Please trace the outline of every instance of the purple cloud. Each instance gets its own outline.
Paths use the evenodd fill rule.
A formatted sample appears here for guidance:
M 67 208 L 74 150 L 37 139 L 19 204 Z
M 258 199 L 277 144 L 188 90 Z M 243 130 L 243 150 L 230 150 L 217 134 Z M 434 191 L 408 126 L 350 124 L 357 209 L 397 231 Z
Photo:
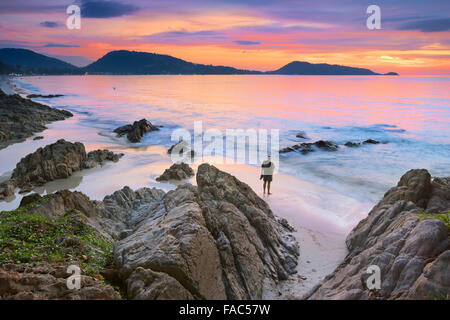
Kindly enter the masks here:
M 40 23 L 40 26 L 48 28 L 55 28 L 59 26 L 60 24 L 58 22 L 50 21 L 45 21 Z
M 239 40 L 234 40 L 236 41 L 232 41 L 236 44 L 241 45 L 257 45 L 261 43 L 256 41 Z
M 139 7 L 130 4 L 126 4 L 114 1 L 91 1 L 83 1 L 81 5 L 81 15 L 86 18 L 107 18 L 118 17 L 132 14 L 138 11 Z

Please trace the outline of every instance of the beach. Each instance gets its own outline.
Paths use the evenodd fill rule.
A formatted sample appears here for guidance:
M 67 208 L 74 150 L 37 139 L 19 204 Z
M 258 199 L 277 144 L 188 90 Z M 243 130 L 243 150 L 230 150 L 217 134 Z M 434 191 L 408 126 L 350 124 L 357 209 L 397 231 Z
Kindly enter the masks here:
M 64 94 L 62 98 L 36 99 L 53 107 L 70 110 L 75 117 L 47 124 L 48 129 L 35 135 L 43 136 L 43 140 L 33 140 L 34 136 L 21 143 L 14 144 L 0 151 L 0 182 L 9 177 L 17 162 L 23 157 L 39 148 L 61 139 L 84 142 L 87 151 L 105 149 L 125 154 L 118 163 L 106 163 L 102 166 L 76 172 L 69 178 L 49 182 L 32 190 L 42 195 L 65 189 L 80 191 L 89 196 L 91 200 L 100 200 L 125 186 L 135 190 L 142 187 L 154 187 L 165 191 L 174 190 L 180 182 L 156 182 L 156 177 L 173 164 L 166 150 L 175 142 L 170 139 L 171 132 L 178 127 L 187 127 L 196 119 L 204 119 L 204 126 L 214 124 L 223 131 L 228 127 L 244 127 L 253 122 L 264 128 L 282 128 L 281 145 L 287 146 L 298 142 L 293 127 L 302 128 L 311 140 L 331 138 L 341 145 L 336 152 L 317 151 L 308 156 L 296 155 L 280 156 L 280 171 L 275 174 L 270 196 L 262 195 L 262 183 L 259 179 L 260 171 L 258 166 L 243 163 L 225 164 L 221 155 L 210 158 L 197 158 L 191 166 L 195 172 L 201 163 L 210 163 L 246 183 L 262 198 L 266 201 L 276 216 L 287 219 L 295 229 L 294 235 L 300 246 L 300 255 L 297 268 L 297 275 L 264 292 L 264 298 L 271 299 L 300 298 L 335 269 L 348 252 L 345 243 L 346 235 L 369 211 L 387 189 L 395 184 L 404 168 L 397 166 L 398 152 L 415 152 L 419 148 L 426 148 L 431 153 L 418 160 L 416 166 L 423 164 L 447 143 L 445 134 L 434 136 L 432 141 L 424 141 L 424 135 L 413 128 L 417 123 L 371 125 L 367 123 L 373 115 L 352 127 L 347 124 L 346 118 L 332 117 L 325 123 L 315 124 L 318 111 L 302 114 L 312 122 L 291 125 L 296 121 L 288 116 L 293 111 L 286 107 L 287 117 L 270 120 L 272 112 L 267 105 L 257 111 L 253 101 L 248 109 L 242 111 L 242 118 L 233 123 L 228 120 L 236 115 L 236 102 L 227 96 L 200 90 L 213 100 L 206 103 L 203 96 L 190 96 L 189 91 L 211 85 L 195 77 L 190 88 L 176 87 L 184 92 L 183 100 L 172 91 L 165 95 L 158 94 L 161 84 L 150 78 L 150 86 L 141 84 L 145 77 L 137 77 L 138 88 L 120 85 L 120 77 L 87 77 L 88 85 L 76 89 L 69 84 L 81 83 L 84 77 L 31 77 L 14 79 L 19 93 Z M 131 144 L 125 137 L 119 138 L 111 131 L 116 127 L 145 117 L 155 124 L 163 124 L 161 131 L 147 133 L 139 144 Z M 344 148 L 341 144 L 352 138 L 358 140 L 375 138 L 385 142 L 375 146 L 364 146 L 359 149 Z M 431 170 L 438 175 L 447 170 L 448 158 L 441 154 L 432 164 Z M 17 209 L 23 195 L 16 195 L 0 203 L 0 211 Z M 2 90 L 13 90 L 13 84 L 6 78 L 2 78 Z M 181 79 L 166 77 L 163 81 L 176 85 Z M 394 163 L 381 171 L 386 156 Z M 196 184 L 195 177 L 182 182 Z M 252 114 L 257 114 L 257 120 L 253 120 Z M 213 76 L 214 81 L 224 81 Z

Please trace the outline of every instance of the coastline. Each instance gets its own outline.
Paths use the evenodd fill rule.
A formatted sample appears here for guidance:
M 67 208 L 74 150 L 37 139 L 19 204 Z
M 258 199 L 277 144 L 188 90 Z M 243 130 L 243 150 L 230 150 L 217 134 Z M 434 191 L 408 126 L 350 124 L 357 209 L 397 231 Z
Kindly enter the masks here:
M 11 76 L 5 75 L 0 75 L 0 89 L 7 94 L 13 94 L 15 93 L 14 86 L 12 83 L 12 79 Z
M 300 247 L 300 254 L 298 259 L 297 274 L 286 280 L 280 281 L 277 286 L 267 285 L 263 293 L 263 299 L 301 299 L 331 274 L 349 253 L 345 241 L 348 233 L 361 219 L 354 219 L 368 213 L 375 203 L 369 201 L 363 202 L 338 192 L 331 187 L 316 184 L 288 175 L 280 173 L 275 175 L 272 187 L 273 194 L 269 196 L 262 196 L 262 183 L 259 179 L 259 168 L 243 164 L 228 165 L 217 163 L 216 158 L 200 160 L 190 166 L 196 171 L 201 163 L 205 162 L 213 164 L 219 169 L 232 175 L 249 185 L 257 195 L 266 201 L 276 216 L 286 219 L 295 229 L 293 234 Z M 164 144 L 144 145 L 133 145 L 108 133 L 110 129 L 102 130 L 96 127 L 87 127 L 79 121 L 90 116 L 86 114 L 78 113 L 72 118 L 48 124 L 48 129 L 40 133 L 45 139 L 34 141 L 33 136 L 0 151 L 0 167 L 6 170 L 1 173 L 0 180 L 8 176 L 19 159 L 41 147 L 60 139 L 64 139 L 74 142 L 78 140 L 72 137 L 79 137 L 81 142 L 85 143 L 87 151 L 105 148 L 126 154 L 117 164 L 106 164 L 102 166 L 77 172 L 67 179 L 52 181 L 34 189 L 42 195 L 65 189 L 80 191 L 87 195 L 93 200 L 100 200 L 127 185 L 136 190 L 142 187 L 154 187 L 167 192 L 186 182 L 196 185 L 194 178 L 178 182 L 159 183 L 154 179 L 172 164 Z M 11 202 L 0 202 L 0 211 L 16 209 L 23 195 L 16 193 Z
M 264 292 L 264 299 L 299 299 L 312 288 L 334 270 L 347 253 L 345 242 L 346 233 L 357 223 L 346 222 L 346 217 L 368 211 L 372 204 L 359 202 L 334 191 L 330 188 L 321 186 L 280 173 L 276 175 L 272 185 L 272 196 L 262 196 L 262 184 L 259 178 L 259 169 L 253 166 L 242 164 L 228 165 L 217 163 L 216 159 L 205 159 L 190 165 L 196 171 L 201 162 L 210 162 L 220 169 L 233 175 L 250 186 L 271 208 L 276 216 L 287 219 L 295 229 L 294 235 L 300 246 L 300 254 L 297 267 L 298 274 L 285 281 L 281 281 L 277 287 L 267 287 Z M 100 200 L 127 185 L 134 190 L 143 187 L 154 187 L 166 191 L 173 190 L 182 182 L 168 183 L 159 183 L 154 179 L 172 164 L 165 148 L 159 145 L 142 147 L 137 147 L 118 141 L 110 135 L 98 135 L 98 130 L 80 125 L 80 119 L 87 115 L 75 114 L 73 118 L 48 124 L 48 129 L 38 134 L 45 139 L 35 141 L 32 136 L 21 143 L 17 143 L 0 151 L 0 166 L 9 169 L 0 176 L 0 180 L 6 179 L 19 159 L 37 149 L 61 139 L 85 142 L 87 152 L 103 147 L 113 151 L 124 152 L 125 156 L 116 164 L 107 163 L 101 167 L 79 171 L 66 179 L 52 181 L 33 189 L 42 195 L 66 189 L 81 191 L 94 200 Z M 18 208 L 21 198 L 27 194 L 19 195 L 16 189 L 15 199 L 0 203 L 0 211 Z M 144 164 L 134 158 L 141 154 L 152 154 L 152 159 Z M 2 84 L 12 89 L 10 79 L 5 79 Z M 336 212 L 343 218 L 340 222 L 335 222 Z M 329 202 L 339 204 L 332 208 L 327 207 Z M 195 177 L 185 181 L 195 185 Z M 83 139 L 72 139 L 79 136 L 79 132 L 83 132 Z

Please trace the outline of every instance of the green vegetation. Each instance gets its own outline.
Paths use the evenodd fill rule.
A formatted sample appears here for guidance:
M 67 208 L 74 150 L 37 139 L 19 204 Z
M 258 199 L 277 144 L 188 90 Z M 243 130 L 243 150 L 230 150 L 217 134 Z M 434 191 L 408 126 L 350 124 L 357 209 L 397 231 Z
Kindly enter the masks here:
M 51 219 L 30 211 L 31 208 L 45 201 L 52 196 L 47 196 L 34 203 L 24 206 L 12 211 L 6 211 L 0 212 L 0 266 L 9 263 L 28 263 L 33 265 L 40 261 L 53 262 L 74 262 L 80 266 L 84 274 L 103 280 L 99 272 L 110 263 L 112 255 L 112 248 L 111 243 L 92 228 L 82 222 L 78 212 L 72 210 L 57 218 Z
M 429 217 L 440 220 L 444 222 L 450 234 L 450 211 L 445 212 L 447 213 L 438 213 L 434 214 L 422 213 L 417 214 L 419 217 L 419 221 L 427 217 Z

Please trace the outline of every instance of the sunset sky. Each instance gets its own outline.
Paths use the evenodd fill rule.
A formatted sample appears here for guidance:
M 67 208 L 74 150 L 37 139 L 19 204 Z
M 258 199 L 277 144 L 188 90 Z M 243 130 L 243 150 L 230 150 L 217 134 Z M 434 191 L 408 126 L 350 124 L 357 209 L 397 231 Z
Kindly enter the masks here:
M 97 59 L 111 50 L 123 49 L 168 54 L 191 62 L 220 65 L 263 71 L 277 69 L 291 61 L 298 60 L 319 63 L 323 62 L 370 68 L 377 72 L 397 71 L 401 74 L 450 74 L 450 0 L 433 1 L 413 0 L 394 1 L 390 0 L 378 1 L 332 0 L 312 1 L 290 0 L 141 0 L 134 1 L 64 0 L 0 0 L 0 47 L 13 47 L 30 49 L 40 53 L 60 57 L 78 64 Z M 66 9 L 71 3 L 81 7 L 81 30 L 69 30 L 65 25 L 67 17 Z M 369 30 L 366 26 L 367 17 L 366 8 L 374 3 L 381 8 L 381 30 Z

